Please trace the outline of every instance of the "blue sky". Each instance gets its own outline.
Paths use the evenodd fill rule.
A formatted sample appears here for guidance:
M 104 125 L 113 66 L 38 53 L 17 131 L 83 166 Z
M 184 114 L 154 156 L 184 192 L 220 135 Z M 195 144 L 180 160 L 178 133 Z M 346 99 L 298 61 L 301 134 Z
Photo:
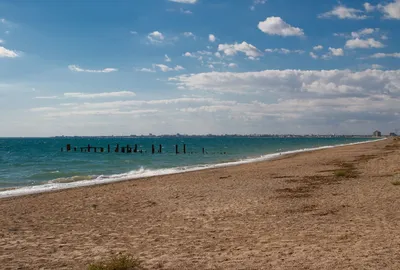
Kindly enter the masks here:
M 195 134 L 217 133 L 299 133 L 371 134 L 376 128 L 388 133 L 400 127 L 400 27 L 400 0 L 380 1 L 252 0 L 186 0 L 84 1 L 10 1 L 0 1 L 0 120 L 2 124 L 0 136 L 108 135 L 184 133 Z

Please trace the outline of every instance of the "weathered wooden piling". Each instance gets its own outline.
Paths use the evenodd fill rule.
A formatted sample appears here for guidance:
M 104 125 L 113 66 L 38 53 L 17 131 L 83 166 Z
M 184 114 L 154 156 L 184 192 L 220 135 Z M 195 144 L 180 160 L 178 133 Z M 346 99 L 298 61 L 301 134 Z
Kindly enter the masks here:
M 119 151 L 119 145 L 118 143 L 115 149 L 115 152 L 118 153 Z
M 71 144 L 67 144 L 66 146 L 66 150 L 69 151 L 71 150 Z
M 175 148 L 176 154 L 179 154 L 178 147 L 178 145 L 175 145 Z
M 121 147 L 121 152 L 124 153 L 125 153 L 125 147 Z
M 87 147 L 88 151 L 89 153 L 91 149 L 91 148 L 90 144 L 88 144 L 88 149 Z
M 108 144 L 108 153 L 110 153 L 110 144 Z
M 74 152 L 78 151 L 77 150 L 77 147 L 74 147 Z
M 128 143 L 127 148 L 127 153 L 132 153 L 132 149 Z
M 162 145 L 160 143 L 159 148 L 159 152 L 161 155 L 162 151 Z
M 155 154 L 155 147 L 153 143 L 152 146 L 152 154 Z
M 135 144 L 134 149 L 134 153 L 137 153 L 137 144 Z
M 203 146 L 202 151 L 202 153 L 205 154 L 205 148 Z
M 183 144 L 183 153 L 186 154 L 186 144 Z

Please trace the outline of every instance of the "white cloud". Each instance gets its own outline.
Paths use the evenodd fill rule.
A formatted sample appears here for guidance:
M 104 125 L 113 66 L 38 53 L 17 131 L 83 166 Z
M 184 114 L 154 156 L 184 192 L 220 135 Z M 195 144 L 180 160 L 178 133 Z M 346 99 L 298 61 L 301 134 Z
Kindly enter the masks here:
M 381 65 L 377 64 L 373 64 L 370 66 L 374 69 L 380 69 L 385 68 Z
M 190 37 L 194 39 L 196 39 L 196 36 L 191 32 L 184 32 L 183 35 L 188 38 Z
M 192 14 L 192 11 L 181 8 L 180 7 L 179 11 L 184 14 Z
M 375 53 L 377 54 L 373 54 L 373 55 L 369 57 L 372 58 L 388 58 L 386 57 L 400 58 L 400 53 Z
M 283 48 L 276 48 L 274 49 L 265 49 L 265 52 L 274 53 L 274 52 L 282 54 L 288 54 L 293 53 L 302 54 L 306 51 L 302 50 L 291 50 Z
M 262 53 L 254 46 L 244 41 L 240 44 L 239 43 L 231 44 L 219 44 L 218 49 L 218 51 L 222 51 L 225 55 L 229 56 L 233 56 L 240 52 L 244 53 L 249 59 L 253 60 L 262 55 Z
M 4 44 L 4 40 L 0 39 L 0 44 Z
M 367 28 L 360 30 L 356 32 L 352 32 L 351 35 L 354 38 L 361 38 L 359 37 L 370 35 L 374 33 L 374 32 L 378 32 L 379 30 L 377 27 L 376 29 L 370 28 Z
M 261 5 L 266 3 L 268 1 L 266 0 L 254 0 L 253 3 L 253 4 L 254 5 L 250 6 L 250 10 L 254 11 L 256 6 L 257 5 Z
M 368 17 L 362 13 L 365 13 L 361 10 L 356 9 L 352 8 L 348 8 L 344 5 L 340 5 L 335 7 L 334 8 L 333 10 L 319 15 L 318 18 L 327 18 L 336 17 L 340 19 L 351 19 L 362 20 L 367 18 Z
M 258 25 L 258 28 L 263 32 L 270 35 L 277 35 L 286 37 L 287 36 L 304 36 L 304 32 L 302 28 L 294 27 L 290 25 L 284 21 L 279 17 L 269 17 L 264 21 L 260 21 Z
M 166 65 L 162 64 L 155 64 L 152 66 L 157 67 L 163 72 L 178 71 L 184 70 L 184 68 L 182 66 L 178 65 L 174 67 L 170 67 Z
M 80 72 L 97 73 L 109 73 L 118 71 L 118 69 L 114 68 L 107 68 L 100 70 L 83 69 L 76 65 L 70 65 L 69 64 L 68 69 L 75 72 Z
M 165 54 L 165 59 L 164 57 L 165 62 L 171 62 L 172 61 L 170 57 L 169 58 L 167 54 Z
M 364 7 L 366 11 L 367 12 L 371 12 L 375 10 L 376 8 L 376 7 L 367 2 L 365 4 L 364 2 Z
M 329 47 L 329 52 L 330 50 L 331 55 L 336 56 L 343 56 L 344 54 L 344 52 L 342 48 L 333 48 Z
M 316 53 L 310 52 L 309 55 L 314 59 L 318 59 L 318 55 L 314 54 Z
M 169 0 L 170 2 L 174 2 L 188 4 L 193 4 L 197 3 L 198 0 Z
M 348 48 L 352 49 L 359 48 L 365 48 L 363 49 L 370 48 L 381 48 L 385 46 L 380 42 L 372 38 L 367 39 L 363 39 L 355 38 L 357 39 L 352 39 L 347 41 L 345 47 Z
M 94 93 L 84 93 L 78 92 L 64 93 L 64 97 L 69 98 L 84 98 L 82 99 L 89 98 L 100 98 L 119 97 L 132 97 L 136 96 L 136 93 L 131 91 L 116 91 L 118 92 L 114 92 Z
M 229 63 L 228 66 L 230 68 L 236 68 L 239 66 L 237 64 L 233 63 Z
M 145 72 L 153 73 L 156 72 L 154 69 L 144 68 L 139 68 L 141 69 L 136 69 L 136 71 Z
M 211 34 L 209 34 L 209 41 L 211 42 L 215 42 L 216 40 L 216 39 L 215 35 Z
M 183 55 L 186 57 L 196 57 L 194 56 L 193 55 L 193 54 L 189 52 L 187 52 Z
M 58 97 L 56 96 L 39 96 L 35 97 L 35 99 L 58 99 Z
M 388 36 L 386 35 L 382 35 L 381 38 L 383 40 L 388 40 Z
M 380 4 L 378 7 L 384 14 L 385 18 L 390 19 L 400 19 L 400 0 L 394 0 L 394 1 L 385 5 Z
M 385 71 L 377 70 L 367 70 L 356 72 L 349 70 L 263 70 L 265 71 L 236 73 L 230 72 L 221 72 L 203 73 L 177 76 L 169 79 L 172 82 L 174 82 L 179 86 L 189 90 L 210 90 L 218 92 L 231 92 L 253 94 L 257 92 L 275 93 L 286 96 L 285 92 L 291 97 L 298 95 L 306 97 L 312 94 L 346 95 L 350 94 L 354 96 L 382 93 L 389 93 L 400 96 L 400 70 Z
M 45 112 L 57 110 L 56 108 L 52 107 L 36 107 L 38 108 L 33 108 L 29 110 L 32 112 Z
M 131 34 L 136 35 L 139 33 L 136 31 L 130 31 Z
M 318 46 L 314 46 L 313 49 L 314 50 L 322 50 L 323 48 L 323 46 L 321 45 L 316 45 Z
M 4 48 L 6 47 L 0 46 L 0 58 L 15 58 L 19 56 L 21 56 L 15 51 L 11 50 Z
M 160 32 L 159 31 L 156 31 L 149 33 L 147 37 L 150 42 L 154 44 L 161 43 L 165 40 L 165 36 Z

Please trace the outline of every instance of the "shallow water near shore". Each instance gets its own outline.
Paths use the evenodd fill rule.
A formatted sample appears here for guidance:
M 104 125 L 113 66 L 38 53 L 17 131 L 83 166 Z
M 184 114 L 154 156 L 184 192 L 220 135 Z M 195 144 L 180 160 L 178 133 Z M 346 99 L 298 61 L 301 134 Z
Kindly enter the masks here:
M 0 197 L 30 193 L 110 182 L 143 177 L 168 174 L 222 166 L 239 164 L 268 159 L 285 152 L 314 148 L 370 141 L 373 138 L 359 138 L 337 137 L 332 138 L 302 137 L 293 138 L 265 137 L 181 137 L 159 138 L 97 138 L 27 138 L 23 139 L 15 138 L 6 138 L 0 139 Z M 142 153 L 115 153 L 114 150 L 117 144 L 124 146 L 128 145 L 132 147 L 137 144 Z M 80 152 L 80 148 L 88 145 L 105 148 L 105 152 Z M 151 154 L 152 143 L 156 146 L 156 152 L 160 143 L 163 147 L 161 153 Z M 65 151 L 65 146 L 70 143 L 73 147 L 71 152 Z M 179 146 L 180 155 L 175 153 L 175 145 Z M 107 144 L 111 144 L 111 152 L 107 153 Z M 187 153 L 183 154 L 183 144 L 186 144 Z M 201 153 L 204 146 L 206 153 Z M 77 146 L 77 152 L 72 151 Z M 18 187 L 12 190 L 3 190 Z M 63 146 L 64 152 L 60 151 Z

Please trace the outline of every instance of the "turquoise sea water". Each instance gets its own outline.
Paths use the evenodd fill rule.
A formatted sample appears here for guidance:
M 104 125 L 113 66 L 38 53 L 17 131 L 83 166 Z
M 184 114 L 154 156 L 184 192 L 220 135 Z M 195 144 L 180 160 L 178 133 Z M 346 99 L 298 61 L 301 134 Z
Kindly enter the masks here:
M 33 187 L 24 190 L 31 190 L 38 186 L 42 186 L 41 190 L 73 187 L 67 183 L 74 183 L 74 186 L 84 185 L 104 181 L 114 181 L 145 176 L 171 173 L 210 167 L 214 164 L 226 163 L 244 160 L 249 161 L 275 153 L 325 146 L 354 143 L 370 140 L 372 138 L 306 138 L 302 137 L 294 138 L 249 137 L 202 137 L 118 138 L 112 138 L 5 138 L 0 138 L 0 188 L 21 187 Z M 133 147 L 136 143 L 143 153 L 114 153 L 116 144 L 123 146 L 129 145 Z M 80 152 L 80 148 L 88 145 L 106 148 L 104 153 L 96 152 Z M 162 153 L 151 154 L 152 144 L 154 144 L 157 152 L 160 143 L 163 147 Z M 72 152 L 66 152 L 64 148 L 68 144 L 72 144 Z M 187 145 L 187 154 L 183 154 L 183 144 Z M 179 146 L 180 155 L 175 153 L 175 145 Z M 107 153 L 107 144 L 111 145 L 111 153 Z M 74 146 L 78 147 L 77 152 L 73 152 Z M 204 146 L 206 153 L 201 153 Z M 64 151 L 60 152 L 63 146 Z

